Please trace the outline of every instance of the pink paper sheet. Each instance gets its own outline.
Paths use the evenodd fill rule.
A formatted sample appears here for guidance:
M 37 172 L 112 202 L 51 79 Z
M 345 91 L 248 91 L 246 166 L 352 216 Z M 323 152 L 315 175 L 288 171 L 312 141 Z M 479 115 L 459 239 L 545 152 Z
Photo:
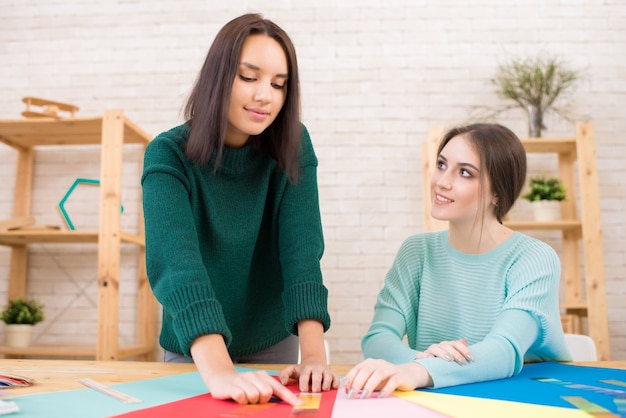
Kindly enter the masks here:
M 361 418 L 402 417 L 439 418 L 449 418 L 449 416 L 420 405 L 404 400 L 392 395 L 384 398 L 380 398 L 372 397 L 364 399 L 348 399 L 346 392 L 344 388 L 340 388 L 337 392 L 337 394 L 333 408 L 331 418 Z

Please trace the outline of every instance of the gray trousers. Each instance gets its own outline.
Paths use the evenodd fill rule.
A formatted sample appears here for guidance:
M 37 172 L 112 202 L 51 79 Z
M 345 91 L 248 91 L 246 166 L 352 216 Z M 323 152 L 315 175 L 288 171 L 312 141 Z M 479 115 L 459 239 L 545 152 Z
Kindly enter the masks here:
M 275 364 L 295 364 L 298 362 L 299 346 L 299 340 L 297 336 L 291 335 L 285 339 L 278 343 L 262 351 L 246 356 L 233 358 L 233 363 Z M 183 355 L 164 350 L 164 362 L 190 363 L 194 360 Z

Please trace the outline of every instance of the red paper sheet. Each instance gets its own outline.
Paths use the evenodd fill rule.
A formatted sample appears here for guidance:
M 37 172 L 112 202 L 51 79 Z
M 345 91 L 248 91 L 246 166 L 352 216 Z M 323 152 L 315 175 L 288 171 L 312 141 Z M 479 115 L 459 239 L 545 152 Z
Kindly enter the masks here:
M 323 392 L 319 410 L 300 410 L 298 415 L 292 415 L 293 407 L 285 402 L 272 402 L 264 404 L 246 405 L 240 405 L 233 401 L 217 400 L 208 393 L 153 407 L 143 409 L 115 416 L 115 418 L 154 418 L 165 417 L 169 418 L 177 416 L 188 418 L 277 418 L 298 416 L 299 417 L 309 417 L 330 418 L 337 393 L 337 389 Z M 294 393 L 299 393 L 297 383 L 286 386 Z

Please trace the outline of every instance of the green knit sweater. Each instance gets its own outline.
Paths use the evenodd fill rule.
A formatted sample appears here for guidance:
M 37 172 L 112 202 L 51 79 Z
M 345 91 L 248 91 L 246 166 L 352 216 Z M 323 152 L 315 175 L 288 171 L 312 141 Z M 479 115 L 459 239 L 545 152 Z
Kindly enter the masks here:
M 317 161 L 307 130 L 303 127 L 300 158 L 301 176 L 297 185 L 291 184 L 274 159 L 257 151 L 250 145 L 237 149 L 225 148 L 218 172 L 214 172 L 214 158 L 204 166 L 198 166 L 187 159 L 181 149 L 190 132 L 185 124 L 158 135 L 148 146 L 145 153 L 142 183 L 145 224 L 147 272 L 154 295 L 164 308 L 160 344 L 166 350 L 190 356 L 190 346 L 197 337 L 209 334 L 223 334 L 231 357 L 250 355 L 268 348 L 292 334 L 297 334 L 297 322 L 307 319 L 320 321 L 326 331 L 331 324 L 327 308 L 327 290 L 323 284 L 320 266 L 323 244 L 316 177 Z

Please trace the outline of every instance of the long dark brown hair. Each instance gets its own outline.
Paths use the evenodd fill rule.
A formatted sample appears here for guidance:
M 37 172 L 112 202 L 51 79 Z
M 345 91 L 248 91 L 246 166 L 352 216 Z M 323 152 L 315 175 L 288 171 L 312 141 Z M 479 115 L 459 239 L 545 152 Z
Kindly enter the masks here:
M 190 129 L 190 135 L 185 147 L 185 156 L 198 165 L 208 164 L 213 152 L 217 150 L 214 169 L 217 170 L 221 161 L 228 122 L 228 114 L 233 83 L 238 71 L 240 56 L 243 45 L 248 36 L 256 34 L 266 35 L 277 41 L 285 53 L 288 64 L 288 74 L 286 96 L 282 109 L 272 124 L 262 134 L 251 136 L 250 141 L 254 147 L 274 158 L 279 168 L 284 170 L 290 180 L 294 183 L 298 181 L 300 167 L 298 157 L 302 132 L 302 126 L 300 122 L 300 94 L 298 68 L 295 49 L 288 35 L 279 26 L 257 14 L 245 14 L 230 21 L 219 31 L 209 50 L 204 63 L 185 107 L 184 114 Z
M 450 140 L 459 135 L 465 135 L 469 140 L 479 156 L 481 167 L 481 194 L 484 189 L 485 179 L 485 172 L 491 185 L 492 191 L 497 200 L 497 205 L 494 205 L 494 213 L 497 219 L 501 224 L 504 217 L 509 211 L 520 194 L 525 182 L 527 166 L 526 152 L 520 140 L 510 129 L 498 124 L 477 123 L 450 129 L 442 138 L 437 152 L 437 156 Z

